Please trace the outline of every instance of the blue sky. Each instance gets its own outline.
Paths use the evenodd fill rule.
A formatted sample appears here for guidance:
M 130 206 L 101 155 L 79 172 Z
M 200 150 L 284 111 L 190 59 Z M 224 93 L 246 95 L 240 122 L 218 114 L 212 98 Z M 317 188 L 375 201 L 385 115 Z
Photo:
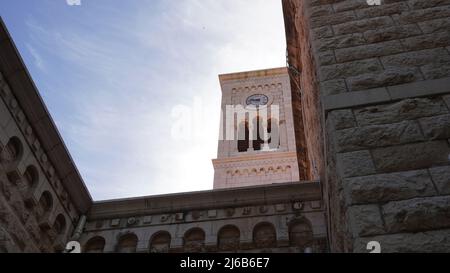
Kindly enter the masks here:
M 81 6 L 68 6 L 65 0 L 1 0 L 0 13 L 8 28 L 93 197 L 97 200 L 210 189 L 213 184 L 213 167 L 210 159 L 216 158 L 219 129 L 221 93 L 217 74 L 285 66 L 285 48 L 286 50 L 281 0 L 81 0 Z M 192 122 L 192 132 L 182 138 L 173 136 L 173 124 L 180 120 L 180 112 Z

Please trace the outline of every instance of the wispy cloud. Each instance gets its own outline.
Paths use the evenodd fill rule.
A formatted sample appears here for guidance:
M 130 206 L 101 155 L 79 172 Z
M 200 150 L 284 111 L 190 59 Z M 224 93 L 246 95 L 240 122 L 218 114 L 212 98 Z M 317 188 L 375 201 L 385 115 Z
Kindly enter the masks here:
M 223 73 L 283 66 L 285 47 L 281 5 L 279 0 L 196 0 L 162 1 L 147 0 L 143 1 L 129 1 L 119 4 L 113 1 L 83 2 L 76 14 L 69 7 L 60 12 L 61 6 L 52 6 L 48 13 L 62 12 L 61 16 L 49 22 L 36 15 L 30 16 L 26 24 L 29 35 L 28 48 L 37 66 L 47 73 L 35 72 L 39 82 L 45 82 L 44 97 L 58 123 L 71 152 L 94 198 L 103 199 L 195 190 L 212 188 L 213 178 L 213 168 L 210 160 L 216 156 L 219 129 L 220 101 L 221 95 L 217 75 Z M 203 105 L 200 133 L 187 140 L 175 140 L 171 138 L 172 109 L 178 105 L 192 106 L 196 97 Z
M 34 47 L 29 44 L 26 45 L 26 46 L 29 52 L 33 58 L 34 60 L 34 65 L 39 69 L 45 72 L 45 67 L 43 58 L 40 55 L 34 48 Z

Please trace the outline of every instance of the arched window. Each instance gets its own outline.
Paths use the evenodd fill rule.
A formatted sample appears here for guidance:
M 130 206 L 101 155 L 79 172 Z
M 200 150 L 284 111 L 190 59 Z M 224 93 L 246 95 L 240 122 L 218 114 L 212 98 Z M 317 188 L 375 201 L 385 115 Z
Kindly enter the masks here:
M 39 175 L 38 171 L 36 167 L 32 165 L 31 165 L 29 166 L 28 166 L 24 174 L 24 178 L 26 182 L 26 186 L 29 188 L 31 188 L 35 186 L 38 183 L 39 179 Z
M 152 236 L 150 243 L 150 252 L 153 253 L 168 253 L 170 249 L 171 237 L 170 233 L 169 233 L 165 231 L 161 231 Z
M 13 162 L 20 161 L 21 158 L 23 154 L 23 146 L 19 138 L 17 137 L 12 137 L 8 142 L 6 146 L 6 151 L 8 152 L 7 159 L 8 161 Z
M 249 127 L 248 122 L 244 122 L 244 121 L 240 123 L 238 129 L 238 151 L 241 152 L 247 152 L 250 146 L 249 141 Z
M 267 131 L 270 135 L 268 142 L 270 149 L 278 149 L 280 145 L 280 136 L 279 121 L 275 119 L 270 119 L 269 118 L 267 127 L 268 125 Z
M 240 232 L 238 228 L 234 226 L 231 225 L 223 227 L 219 232 L 218 235 L 218 249 L 221 251 L 236 251 L 239 249 L 240 241 Z
M 131 234 L 126 234 L 120 237 L 118 244 L 118 252 L 121 253 L 135 253 L 137 249 L 138 240 L 137 235 L 129 233 Z
M 312 247 L 313 239 L 313 232 L 310 224 L 303 220 L 301 221 L 295 221 L 289 225 L 289 237 L 290 245 L 293 247 L 299 247 L 301 252 L 304 252 L 306 248 L 311 247 Z
M 102 253 L 104 250 L 105 244 L 105 240 L 103 237 L 97 236 L 92 238 L 85 244 L 84 252 L 87 253 Z
M 250 147 L 250 139 L 252 142 L 252 147 L 254 151 L 258 151 L 263 150 L 264 144 L 268 144 L 270 149 L 278 149 L 280 144 L 280 137 L 279 122 L 275 119 L 271 119 L 267 120 L 267 124 L 264 124 L 264 120 L 262 116 L 257 116 L 251 121 L 252 133 L 250 138 L 250 129 L 249 122 L 244 121 L 239 124 L 238 131 L 238 152 L 247 152 Z M 269 139 L 265 140 L 265 134 L 266 132 L 270 134 Z
M 41 195 L 41 196 L 39 200 L 39 206 L 41 213 L 41 215 L 44 215 L 46 213 L 50 212 L 53 206 L 53 198 L 50 192 L 46 191 Z
M 273 225 L 269 223 L 261 223 L 257 225 L 256 225 L 253 231 L 253 241 L 256 248 L 272 248 L 277 246 L 277 240 L 276 231 Z
M 55 222 L 53 226 L 54 229 L 58 235 L 64 234 L 64 233 L 66 229 L 66 221 L 65 217 L 61 214 L 59 214 L 55 220 Z
M 253 121 L 253 132 L 254 130 L 253 137 L 253 148 L 256 152 L 257 151 L 261 150 L 265 141 L 264 140 L 264 134 L 263 136 L 264 130 L 263 121 L 262 117 L 258 116 Z
M 185 233 L 183 242 L 184 248 L 184 252 L 191 253 L 203 252 L 204 251 L 205 239 L 205 233 L 202 229 L 198 228 L 194 228 L 192 229 L 191 229 Z

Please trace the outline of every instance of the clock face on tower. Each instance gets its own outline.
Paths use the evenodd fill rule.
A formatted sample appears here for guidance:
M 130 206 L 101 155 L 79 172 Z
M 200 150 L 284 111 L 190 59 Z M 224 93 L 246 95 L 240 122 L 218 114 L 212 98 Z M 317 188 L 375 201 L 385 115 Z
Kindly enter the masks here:
M 269 100 L 267 96 L 265 95 L 260 94 L 256 94 L 247 98 L 246 103 L 247 105 L 262 106 L 267 105 L 267 104 Z

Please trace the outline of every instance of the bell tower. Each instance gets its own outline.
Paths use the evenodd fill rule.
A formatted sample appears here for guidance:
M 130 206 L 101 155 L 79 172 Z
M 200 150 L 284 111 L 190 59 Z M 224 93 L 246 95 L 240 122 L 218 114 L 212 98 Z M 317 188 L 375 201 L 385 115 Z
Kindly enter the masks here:
M 287 68 L 270 69 L 221 75 L 219 76 L 222 92 L 222 112 L 220 136 L 218 147 L 218 158 L 213 160 L 215 172 L 214 189 L 292 182 L 299 182 L 299 173 L 293 122 L 293 116 L 290 81 Z

